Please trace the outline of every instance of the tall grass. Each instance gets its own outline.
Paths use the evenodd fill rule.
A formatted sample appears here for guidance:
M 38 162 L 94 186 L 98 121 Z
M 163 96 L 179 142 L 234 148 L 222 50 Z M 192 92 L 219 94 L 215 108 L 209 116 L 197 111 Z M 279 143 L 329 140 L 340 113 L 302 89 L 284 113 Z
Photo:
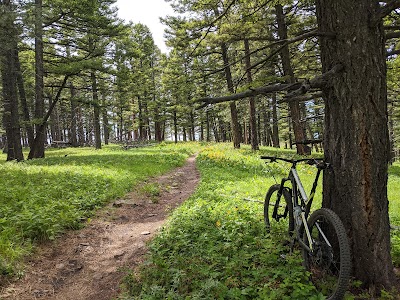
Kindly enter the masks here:
M 303 299 L 324 299 L 310 283 L 301 263 L 301 256 L 297 251 L 290 253 L 284 244 L 287 239 L 286 233 L 284 229 L 267 234 L 264 229 L 262 204 L 254 201 L 244 201 L 243 199 L 262 201 L 269 186 L 279 181 L 282 176 L 287 174 L 289 166 L 284 164 L 263 164 L 259 158 L 259 154 L 270 154 L 294 156 L 294 152 L 265 148 L 254 154 L 249 149 L 231 150 L 231 145 L 217 145 L 203 149 L 197 161 L 202 177 L 201 184 L 191 198 L 175 211 L 164 229 L 150 244 L 150 253 L 147 261 L 138 273 L 131 273 L 124 279 L 127 290 L 126 299 Z M 305 165 L 299 165 L 299 173 L 305 184 L 309 189 L 314 178 L 311 174 L 315 173 L 315 168 Z M 399 195 L 392 194 L 391 203 L 400 203 Z M 346 299 L 354 299 L 350 294 Z
M 0 156 L 0 214 L 0 274 L 8 274 L 14 272 L 18 263 L 23 256 L 31 252 L 32 246 L 39 241 L 57 238 L 65 229 L 73 229 L 81 227 L 94 210 L 102 206 L 112 199 L 122 196 L 136 185 L 140 181 L 152 176 L 156 176 L 182 164 L 187 156 L 195 150 L 198 145 L 192 144 L 162 144 L 154 147 L 124 150 L 119 146 L 108 146 L 101 150 L 96 150 L 88 148 L 76 149 L 70 148 L 58 150 L 51 149 L 46 152 L 46 158 L 22 162 L 4 162 L 5 156 Z

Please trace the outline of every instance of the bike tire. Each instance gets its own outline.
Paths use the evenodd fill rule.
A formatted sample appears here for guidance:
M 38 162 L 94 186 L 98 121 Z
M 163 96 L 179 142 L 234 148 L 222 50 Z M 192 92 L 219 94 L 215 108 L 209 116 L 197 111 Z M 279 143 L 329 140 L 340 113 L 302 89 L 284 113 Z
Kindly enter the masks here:
M 312 253 L 303 248 L 303 262 L 304 266 L 310 274 L 310 278 L 317 290 L 325 295 L 328 300 L 338 300 L 343 299 L 344 295 L 347 290 L 351 273 L 351 258 L 349 242 L 344 226 L 339 217 L 331 209 L 321 208 L 312 213 L 307 223 L 313 241 L 314 253 Z M 307 235 L 304 229 L 302 237 L 304 243 L 309 246 Z M 316 224 L 321 228 L 322 234 L 320 232 Z M 326 239 L 324 238 L 323 234 L 325 233 Z
M 264 206 L 264 220 L 267 232 L 270 232 L 271 228 L 271 224 L 273 220 L 272 214 L 276 201 L 278 201 L 278 192 L 280 188 L 280 184 L 276 184 L 271 186 L 267 192 L 265 197 Z M 280 208 L 278 213 L 282 215 L 287 215 L 283 219 L 287 219 L 288 225 L 288 231 L 290 235 L 293 233 L 294 228 L 293 207 L 291 197 L 291 190 L 288 188 L 284 188 L 280 200 Z

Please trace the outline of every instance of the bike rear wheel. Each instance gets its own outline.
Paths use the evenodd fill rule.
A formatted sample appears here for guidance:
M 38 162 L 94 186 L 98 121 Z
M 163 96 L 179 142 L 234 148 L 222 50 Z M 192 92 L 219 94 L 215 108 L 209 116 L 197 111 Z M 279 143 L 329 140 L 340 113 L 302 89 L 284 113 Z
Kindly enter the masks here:
M 303 249 L 304 266 L 310 274 L 310 278 L 317 290 L 325 295 L 328 300 L 337 300 L 342 299 L 348 287 L 350 277 L 351 269 L 350 247 L 344 226 L 338 216 L 333 211 L 323 208 L 313 212 L 307 223 L 312 240 L 313 251 L 309 251 Z M 310 246 L 305 229 L 302 237 L 305 244 Z
M 288 224 L 288 229 L 290 234 L 292 234 L 294 227 L 294 223 L 292 206 L 291 193 L 289 188 L 284 188 L 281 196 L 279 198 L 278 192 L 280 188 L 279 183 L 270 187 L 266 194 L 264 205 L 264 220 L 267 232 L 270 232 L 272 226 L 278 228 L 278 224 L 272 225 L 281 219 L 285 220 Z M 277 217 L 273 219 L 273 214 L 275 205 L 277 205 Z

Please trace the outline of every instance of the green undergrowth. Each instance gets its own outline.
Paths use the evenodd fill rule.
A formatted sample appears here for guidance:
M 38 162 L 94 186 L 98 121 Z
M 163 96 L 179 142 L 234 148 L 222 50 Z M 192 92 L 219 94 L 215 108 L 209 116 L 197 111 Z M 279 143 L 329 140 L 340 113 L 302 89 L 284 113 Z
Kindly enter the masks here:
M 198 149 L 199 144 L 168 144 L 164 143 L 157 146 L 124 150 L 118 145 L 107 146 L 100 150 L 95 150 L 91 148 L 82 148 L 50 149 L 46 151 L 46 158 L 20 162 L 5 162 L 5 155 L 0 156 L 0 276 L 15 273 L 23 257 L 32 252 L 32 247 L 38 242 L 55 239 L 66 229 L 75 229 L 80 228 L 96 209 L 104 205 L 109 201 L 125 194 L 141 181 L 149 177 L 158 175 L 182 164 L 187 157 Z
M 392 256 L 394 264 L 397 268 L 400 268 L 400 163 L 398 162 L 389 167 L 388 189 L 389 207 L 389 215 L 392 226 L 391 234 L 392 244 Z
M 124 284 L 127 293 L 120 299 L 278 299 L 324 299 L 310 283 L 301 263 L 301 256 L 297 250 L 293 253 L 289 253 L 288 246 L 284 246 L 287 238 L 284 225 L 268 235 L 265 231 L 263 223 L 262 204 L 256 201 L 263 200 L 266 190 L 288 171 L 288 164 L 275 163 L 266 165 L 259 160 L 259 155 L 280 155 L 295 156 L 291 151 L 264 148 L 254 154 L 247 148 L 239 150 L 231 150 L 231 145 L 214 145 L 203 149 L 196 161 L 201 173 L 201 182 L 195 193 L 180 207 L 174 211 L 167 224 L 149 245 L 150 252 L 147 261 L 137 272 L 131 272 L 125 277 Z M 298 165 L 299 172 L 308 190 L 312 184 L 315 168 L 305 165 Z M 400 179 L 396 174 L 391 174 L 390 188 Z M 392 201 L 399 204 L 400 200 L 398 194 L 391 194 Z M 346 299 L 354 299 L 350 294 Z

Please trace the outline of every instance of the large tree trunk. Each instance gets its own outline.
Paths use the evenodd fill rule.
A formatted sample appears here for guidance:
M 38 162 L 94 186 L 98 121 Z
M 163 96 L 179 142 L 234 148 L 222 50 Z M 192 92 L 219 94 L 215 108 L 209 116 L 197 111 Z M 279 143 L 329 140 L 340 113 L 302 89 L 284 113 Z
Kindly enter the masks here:
M 305 131 L 302 125 L 300 111 L 300 106 L 298 101 L 290 101 L 289 104 L 290 113 L 292 121 L 294 135 L 295 137 L 295 142 L 304 142 L 305 138 L 304 133 Z M 287 83 L 293 83 L 296 81 L 290 59 L 289 47 L 287 45 L 280 50 L 280 55 L 282 60 L 282 64 L 284 75 L 288 78 Z M 279 39 L 288 39 L 287 30 L 287 26 L 285 21 L 285 17 L 283 11 L 282 5 L 275 5 L 278 29 Z M 297 144 L 297 153 L 301 155 L 309 154 L 310 150 L 308 146 L 300 144 Z
M 258 150 L 259 150 L 257 135 L 256 116 L 256 112 L 255 97 L 250 97 L 249 100 L 250 122 L 250 126 L 251 146 L 253 151 Z M 253 80 L 252 79 L 251 67 L 250 54 L 249 42 L 248 39 L 244 39 L 245 56 L 246 54 L 245 63 L 247 79 L 248 84 L 251 84 Z
M 390 251 L 390 243 L 388 209 L 387 186 L 389 147 L 387 117 L 386 67 L 385 61 L 384 34 L 382 23 L 373 21 L 372 17 L 378 16 L 379 2 L 374 0 L 359 1 L 337 0 L 316 0 L 319 31 L 324 32 L 332 32 L 336 34 L 335 39 L 321 38 L 321 56 L 324 73 L 337 64 L 343 65 L 343 72 L 334 77 L 330 85 L 323 89 L 326 106 L 324 148 L 326 158 L 334 168 L 324 174 L 324 189 L 323 206 L 333 209 L 341 218 L 349 234 L 353 257 L 354 276 L 371 288 L 391 287 L 394 281 L 394 274 Z
M 35 0 L 35 118 L 38 120 L 42 120 L 44 115 L 44 77 L 43 54 L 43 43 L 42 0 Z M 46 131 L 41 129 L 42 124 L 37 124 L 35 127 L 35 141 L 29 155 L 31 159 L 32 158 L 43 158 L 45 155 L 45 147 Z
M 0 2 L 0 6 L 2 17 L 2 31 L 0 34 L 0 66 L 1 70 L 3 99 L 4 103 L 3 121 L 6 131 L 7 142 L 6 143 L 7 160 L 16 160 L 20 161 L 24 159 L 22 151 L 20 127 L 19 121 L 17 89 L 16 66 L 15 52 L 17 51 L 16 47 L 17 43 L 16 41 L 17 35 L 14 20 L 15 22 L 15 17 L 10 1 L 6 1 Z
M 240 148 L 240 143 L 241 139 L 240 134 L 240 130 L 236 105 L 235 101 L 231 101 L 230 104 L 231 119 L 232 137 L 234 148 Z M 231 70 L 229 64 L 229 60 L 228 56 L 227 47 L 225 43 L 222 43 L 221 46 L 223 62 L 224 62 L 224 67 L 225 75 L 229 92 L 233 94 L 235 91 L 234 92 L 234 87 L 232 79 Z
M 3 50 L 2 60 L 2 74 L 3 92 L 4 106 L 3 121 L 6 130 L 7 144 L 7 161 L 13 160 L 22 161 L 24 158 L 22 151 L 20 127 L 19 121 L 18 108 L 17 87 L 16 85 L 15 68 L 13 56 L 13 49 Z

